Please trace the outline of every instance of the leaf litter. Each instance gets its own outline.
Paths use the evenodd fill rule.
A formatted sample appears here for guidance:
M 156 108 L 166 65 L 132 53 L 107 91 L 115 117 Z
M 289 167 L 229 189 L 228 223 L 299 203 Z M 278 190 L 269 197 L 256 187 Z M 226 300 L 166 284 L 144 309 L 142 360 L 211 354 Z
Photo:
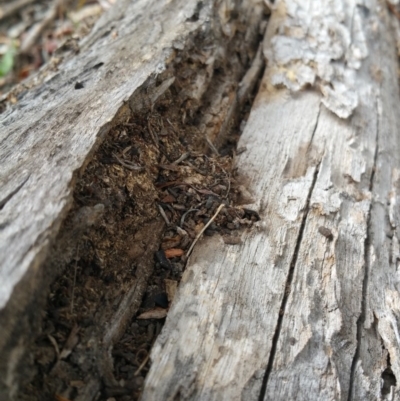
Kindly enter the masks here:
M 257 50 L 240 48 L 249 54 L 232 53 L 233 57 L 221 59 L 198 101 L 191 94 L 198 92 L 196 76 L 209 68 L 206 55 L 210 56 L 210 44 L 193 41 L 193 48 L 188 49 L 189 58 L 179 54 L 164 73 L 150 79 L 134 97 L 134 102 L 127 103 L 116 116 L 113 126 L 76 183 L 73 207 L 60 233 L 71 230 L 81 219 L 82 211 L 95 211 L 96 219 L 75 239 L 73 257 L 68 260 L 59 278 L 52 284 L 41 330 L 31 350 L 32 365 L 26 385 L 19 394 L 21 401 L 65 399 L 78 401 L 88 399 L 126 401 L 139 399 L 150 362 L 150 350 L 162 328 L 192 249 L 203 235 L 222 237 L 227 247 L 240 244 L 241 233 L 259 219 L 257 212 L 241 206 L 252 197 L 235 172 L 234 165 L 236 143 L 248 115 L 257 84 L 250 84 L 252 89 L 238 109 L 235 98 L 240 80 Z M 233 48 L 244 39 L 239 34 L 232 44 Z M 214 97 L 222 100 L 214 103 Z

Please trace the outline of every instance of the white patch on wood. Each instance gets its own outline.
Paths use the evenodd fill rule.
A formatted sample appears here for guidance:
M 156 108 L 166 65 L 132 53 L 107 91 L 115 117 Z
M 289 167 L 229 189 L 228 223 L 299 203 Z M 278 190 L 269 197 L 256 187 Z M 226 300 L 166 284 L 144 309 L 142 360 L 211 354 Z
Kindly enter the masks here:
M 355 76 L 363 61 L 368 55 L 368 49 L 359 9 L 355 2 L 342 0 L 315 1 L 290 0 L 292 1 L 279 1 L 275 12 L 279 17 L 268 29 L 269 35 L 264 52 L 268 62 L 268 67 L 271 83 L 275 86 L 283 85 L 295 93 L 308 85 L 319 87 L 323 95 L 322 101 L 325 106 L 340 117 L 345 118 L 349 117 L 358 104 L 358 91 Z
M 162 333 L 151 354 L 153 363 L 146 381 L 142 400 L 160 400 L 177 397 L 193 400 L 258 400 L 262 387 L 264 400 L 382 400 L 400 398 L 399 269 L 399 158 L 399 100 L 395 46 L 389 30 L 388 15 L 382 4 L 372 0 L 361 5 L 354 1 L 281 1 L 274 5 L 264 49 L 269 65 L 239 145 L 248 149 L 239 156 L 238 169 L 262 217 L 257 232 L 246 233 L 240 246 L 227 248 L 208 238 L 197 249 L 188 267 Z M 182 339 L 188 326 L 197 340 L 190 343 L 190 351 Z M 305 88 L 310 85 L 321 88 L 320 95 Z M 266 370 L 263 389 L 260 379 L 262 368 Z M 311 172 L 315 180 L 305 179 Z M 197 292 L 201 280 L 202 294 Z

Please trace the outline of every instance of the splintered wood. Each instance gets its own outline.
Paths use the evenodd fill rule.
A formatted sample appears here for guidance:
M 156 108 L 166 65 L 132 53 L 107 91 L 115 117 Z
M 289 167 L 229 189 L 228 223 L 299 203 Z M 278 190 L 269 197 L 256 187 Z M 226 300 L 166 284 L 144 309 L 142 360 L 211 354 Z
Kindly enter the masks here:
M 142 400 L 188 399 L 197 400 L 356 400 L 399 399 L 400 351 L 398 334 L 400 307 L 398 264 L 400 259 L 399 242 L 399 105 L 396 50 L 389 16 L 384 2 L 370 1 L 359 4 L 355 1 L 307 1 L 281 0 L 273 9 L 263 50 L 269 64 L 239 145 L 247 149 L 237 160 L 238 173 L 254 201 L 248 206 L 258 210 L 262 219 L 257 228 L 243 234 L 239 245 L 226 245 L 222 239 L 204 239 L 196 248 L 190 260 L 162 332 L 152 350 L 152 366 L 147 378 Z
M 265 8 L 260 0 L 150 0 L 121 0 L 99 20 L 91 33 L 63 60 L 55 58 L 36 75 L 15 88 L 1 100 L 0 165 L 0 399 L 37 401 L 56 396 L 76 400 L 97 400 L 100 393 L 106 398 L 121 395 L 137 398 L 142 388 L 148 359 L 143 357 L 161 327 L 161 322 L 147 329 L 149 322 L 137 323 L 151 290 L 167 290 L 164 278 L 179 280 L 184 266 L 182 259 L 199 230 L 208 223 L 202 221 L 214 212 L 214 198 L 228 203 L 231 157 L 209 157 L 205 136 L 212 147 L 226 141 L 232 125 L 238 126 L 241 109 L 261 75 L 264 63 L 259 42 L 265 30 Z M 75 322 L 79 326 L 78 341 L 65 359 L 56 360 Z M 167 194 L 160 184 L 171 184 L 170 176 L 181 178 L 169 189 L 179 199 L 180 211 L 161 201 Z M 176 228 L 186 223 L 185 239 L 163 249 L 173 230 L 165 231 L 170 221 Z M 162 319 L 177 289 L 169 282 L 162 313 L 156 317 Z M 207 203 L 207 210 L 193 220 L 194 205 Z M 125 356 L 133 353 L 127 375 Z M 77 378 L 84 378 L 78 387 L 73 384 Z M 159 215 L 165 207 L 165 224 Z M 155 318 L 154 310 L 145 319 Z
M 146 224 L 152 240 L 130 251 L 142 255 L 136 281 L 114 302 L 101 298 L 101 319 L 92 325 L 96 329 L 71 333 L 71 342 L 59 349 L 56 339 L 51 340 L 59 359 L 51 372 L 61 372 L 70 354 L 87 369 L 79 390 L 67 389 L 74 400 L 97 400 L 111 388 L 119 395 L 122 385 L 113 375 L 113 348 L 135 314 L 139 320 L 168 318 L 150 354 L 151 366 L 144 385 L 142 400 L 246 400 L 400 400 L 400 304 L 398 267 L 400 259 L 400 215 L 399 206 L 400 174 L 398 62 L 391 18 L 384 0 L 282 0 L 278 1 L 234 0 L 121 0 L 97 24 L 93 33 L 80 44 L 80 55 L 32 81 L 29 92 L 17 91 L 18 104 L 2 114 L 0 146 L 0 278 L 0 399 L 15 399 L 24 376 L 20 371 L 33 329 L 39 331 L 38 321 L 49 284 L 61 267 L 49 251 L 53 243 L 65 245 L 61 253 L 70 263 L 75 248 L 69 245 L 106 210 L 102 202 L 84 210 L 88 216 L 63 235 L 58 232 L 70 209 L 77 172 L 83 171 L 112 127 L 153 109 L 156 101 L 172 88 L 176 103 L 184 104 L 215 154 L 258 80 L 265 61 L 267 65 L 238 146 L 235 178 L 247 214 L 251 210 L 262 219 L 237 235 L 201 236 L 224 206 L 201 229 L 187 253 L 171 243 L 164 251 L 157 243 L 164 223 Z M 190 255 L 181 283 L 166 278 L 166 306 L 137 314 L 150 275 L 145 268 L 160 251 L 168 268 L 171 259 Z M 251 44 L 260 48 L 248 71 L 233 68 L 225 82 L 221 77 L 217 91 L 209 91 L 221 73 L 221 60 L 236 57 L 244 67 L 250 59 L 243 50 Z M 186 152 L 157 167 L 172 171 L 191 154 Z M 146 169 L 113 154 L 120 167 L 135 173 Z M 260 37 L 263 10 L 271 13 L 264 39 Z M 146 123 L 153 147 L 160 144 L 148 118 Z M 134 376 L 147 369 L 148 354 L 136 369 Z M 168 227 L 171 221 L 160 204 L 158 211 Z M 175 196 L 164 194 L 164 204 L 174 203 Z M 237 32 L 244 36 L 242 45 L 232 40 Z M 186 110 L 181 117 L 183 126 L 187 121 Z M 187 215 L 191 209 L 182 214 L 181 227 Z M 109 34 L 116 28 L 119 36 Z

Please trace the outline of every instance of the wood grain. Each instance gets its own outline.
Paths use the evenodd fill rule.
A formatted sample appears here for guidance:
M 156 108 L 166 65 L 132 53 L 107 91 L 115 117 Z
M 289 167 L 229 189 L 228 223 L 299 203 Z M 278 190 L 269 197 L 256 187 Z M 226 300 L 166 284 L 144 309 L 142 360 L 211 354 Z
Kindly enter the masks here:
M 395 41 L 385 3 L 372 1 L 361 6 L 354 1 L 297 1 L 285 0 L 271 6 L 273 10 L 264 46 L 268 67 L 239 144 L 248 150 L 238 157 L 238 172 L 255 202 L 247 206 L 258 210 L 262 219 L 251 231 L 242 233 L 241 245 L 227 245 L 220 239 L 206 239 L 195 249 L 164 328 L 152 352 L 152 367 L 147 378 L 142 400 L 184 399 L 197 400 L 359 400 L 398 399 L 399 357 L 398 315 L 399 305 L 397 270 L 399 249 L 397 228 L 398 214 L 399 140 L 398 136 L 399 116 L 396 110 L 399 103 Z
M 9 96 L 17 103 L 7 108 L 0 118 L 0 322 L 2 332 L 0 336 L 0 397 L 11 398 L 17 393 L 21 375 L 18 367 L 32 339 L 31 330 L 40 313 L 49 283 L 61 268 L 57 263 L 52 263 L 50 250 L 71 207 L 74 185 L 111 127 L 138 108 L 151 106 L 174 81 L 174 77 L 169 77 L 157 86 L 156 81 L 178 57 L 184 63 L 186 54 L 207 41 L 209 54 L 214 56 L 194 87 L 198 91 L 191 94 L 193 103 L 199 102 L 211 81 L 216 60 L 223 55 L 235 34 L 238 22 L 246 38 L 241 45 L 250 51 L 258 31 L 262 13 L 259 1 L 137 0 L 120 0 L 96 24 L 91 34 L 80 43 L 77 54 L 64 60 L 54 60 L 37 75 L 14 90 Z M 104 325 L 105 346 L 112 344 L 134 312 L 132 304 L 140 303 L 137 293 L 143 294 L 148 277 L 143 275 L 140 290 L 129 292 L 114 317 Z M 85 400 L 95 396 L 100 386 L 100 377 L 95 377 L 89 384 L 83 396 Z M 65 243 L 68 256 L 71 246 Z

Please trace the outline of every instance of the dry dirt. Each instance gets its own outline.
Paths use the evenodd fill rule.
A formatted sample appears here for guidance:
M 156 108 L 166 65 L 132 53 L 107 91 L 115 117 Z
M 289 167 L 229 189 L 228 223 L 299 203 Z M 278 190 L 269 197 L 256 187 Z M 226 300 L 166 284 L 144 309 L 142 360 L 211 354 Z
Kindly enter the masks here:
M 186 59 L 178 57 L 167 71 L 154 79 L 153 88 L 159 88 L 166 82 L 173 82 L 157 99 L 147 89 L 136 95 L 135 102 L 122 108 L 113 127 L 76 183 L 73 207 L 53 249 L 52 263 L 56 266 L 63 264 L 62 273 L 52 285 L 39 334 L 31 351 L 30 383 L 22 389 L 19 400 L 84 400 L 97 393 L 97 400 L 135 400 L 139 398 L 149 365 L 149 352 L 162 327 L 175 291 L 184 270 L 190 246 L 220 206 L 224 205 L 203 235 L 222 235 L 227 244 L 239 243 L 239 230 L 247 229 L 259 218 L 256 213 L 240 207 L 248 195 L 244 186 L 235 176 L 234 163 L 236 144 L 252 102 L 252 94 L 238 108 L 236 96 L 238 85 L 255 53 L 255 48 L 245 54 L 239 48 L 235 56 L 224 60 L 214 72 L 212 80 L 198 101 L 189 100 L 188 91 L 192 90 L 206 63 L 200 58 L 208 55 L 201 51 Z M 240 35 L 232 47 L 241 43 Z

